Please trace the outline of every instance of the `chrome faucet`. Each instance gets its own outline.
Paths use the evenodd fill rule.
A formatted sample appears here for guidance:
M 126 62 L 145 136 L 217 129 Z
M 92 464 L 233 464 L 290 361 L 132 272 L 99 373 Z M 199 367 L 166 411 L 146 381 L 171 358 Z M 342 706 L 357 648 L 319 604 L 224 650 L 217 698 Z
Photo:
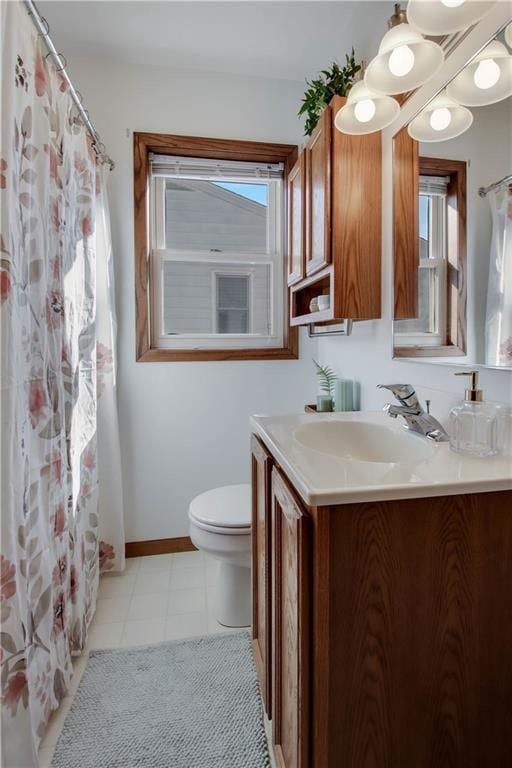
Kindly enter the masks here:
M 449 437 L 442 425 L 430 414 L 430 401 L 427 401 L 427 410 L 425 411 L 421 405 L 414 389 L 410 384 L 393 384 L 391 385 L 378 385 L 378 388 L 386 389 L 392 392 L 399 402 L 399 405 L 389 403 L 385 405 L 383 410 L 392 418 L 397 418 L 400 414 L 404 419 L 407 424 L 404 425 L 407 429 L 437 442 L 449 441 Z

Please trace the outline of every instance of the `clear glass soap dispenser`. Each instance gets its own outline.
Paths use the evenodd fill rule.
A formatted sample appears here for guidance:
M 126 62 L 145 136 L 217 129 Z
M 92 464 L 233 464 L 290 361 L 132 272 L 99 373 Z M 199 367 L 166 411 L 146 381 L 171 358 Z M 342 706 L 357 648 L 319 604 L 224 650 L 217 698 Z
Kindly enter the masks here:
M 478 371 L 457 372 L 455 376 L 471 376 L 471 387 L 465 390 L 465 400 L 450 411 L 449 425 L 450 445 L 453 451 L 473 456 L 488 457 L 500 453 L 499 440 L 499 426 L 500 410 L 499 406 L 483 401 L 483 392 L 478 387 Z

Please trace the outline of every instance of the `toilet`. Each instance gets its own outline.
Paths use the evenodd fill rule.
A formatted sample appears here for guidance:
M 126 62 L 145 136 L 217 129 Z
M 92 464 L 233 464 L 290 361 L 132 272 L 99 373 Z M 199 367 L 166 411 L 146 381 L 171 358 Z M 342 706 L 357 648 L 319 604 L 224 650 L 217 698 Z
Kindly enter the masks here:
M 215 614 L 218 622 L 227 627 L 243 627 L 251 624 L 251 488 L 249 484 L 241 484 L 216 488 L 201 494 L 192 500 L 189 507 L 189 527 L 191 540 L 197 549 L 205 552 L 219 561 L 220 567 L 216 585 Z

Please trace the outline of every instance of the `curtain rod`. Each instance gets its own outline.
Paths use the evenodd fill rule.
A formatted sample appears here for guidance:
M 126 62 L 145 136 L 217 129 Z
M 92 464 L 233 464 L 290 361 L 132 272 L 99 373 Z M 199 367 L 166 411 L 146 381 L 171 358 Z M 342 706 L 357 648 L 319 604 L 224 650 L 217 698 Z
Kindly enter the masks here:
M 498 181 L 486 187 L 481 187 L 477 190 L 480 197 L 485 197 L 488 193 L 490 191 L 501 186 L 502 185 L 509 182 L 512 182 L 512 174 L 509 174 Z
M 32 18 L 35 25 L 40 35 L 43 39 L 48 49 L 48 53 L 52 58 L 59 72 L 67 84 L 70 95 L 85 125 L 93 140 L 93 148 L 101 162 L 108 164 L 112 171 L 115 166 L 114 161 L 110 158 L 102 141 L 89 116 L 87 110 L 83 107 L 81 95 L 74 86 L 66 70 L 67 63 L 65 57 L 57 51 L 49 35 L 49 25 L 47 21 L 39 12 L 35 4 L 32 0 L 23 0 L 29 14 Z

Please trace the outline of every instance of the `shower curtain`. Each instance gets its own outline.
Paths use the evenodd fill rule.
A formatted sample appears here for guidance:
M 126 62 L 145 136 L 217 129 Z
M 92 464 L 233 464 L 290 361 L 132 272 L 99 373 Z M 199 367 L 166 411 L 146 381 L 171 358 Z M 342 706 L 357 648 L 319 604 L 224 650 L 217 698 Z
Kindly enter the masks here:
M 486 365 L 512 367 L 512 185 L 503 185 L 489 192 L 492 220 L 492 236 L 490 258 L 486 318 Z
M 120 456 L 116 415 L 113 280 L 106 184 L 108 171 L 97 164 L 90 138 L 76 114 L 64 80 L 45 56 L 41 41 L 22 3 L 2 3 L 0 194 L 0 333 L 1 355 L 0 426 L 1 516 L 0 654 L 2 703 L 2 764 L 5 768 L 37 766 L 37 748 L 49 717 L 67 691 L 72 672 L 71 656 L 83 649 L 95 607 L 99 572 L 124 568 Z

